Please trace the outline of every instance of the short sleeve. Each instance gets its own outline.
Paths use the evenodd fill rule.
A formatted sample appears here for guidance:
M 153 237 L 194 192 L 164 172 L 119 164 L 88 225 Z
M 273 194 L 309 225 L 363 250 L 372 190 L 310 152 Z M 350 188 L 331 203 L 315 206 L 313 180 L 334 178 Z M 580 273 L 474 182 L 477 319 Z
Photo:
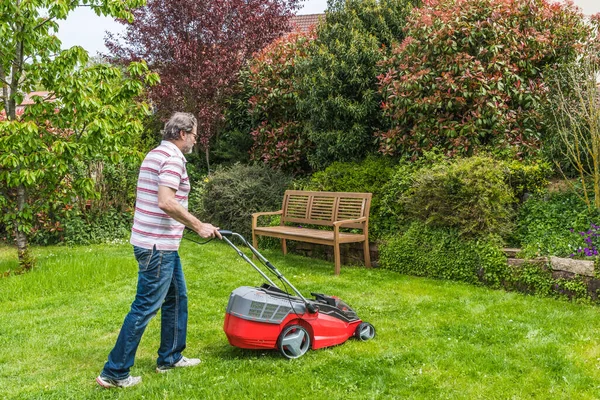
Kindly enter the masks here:
M 177 190 L 179 189 L 182 177 L 183 177 L 184 173 L 185 166 L 182 159 L 178 157 L 168 157 L 162 165 L 159 171 L 158 176 L 158 186 L 165 186 Z

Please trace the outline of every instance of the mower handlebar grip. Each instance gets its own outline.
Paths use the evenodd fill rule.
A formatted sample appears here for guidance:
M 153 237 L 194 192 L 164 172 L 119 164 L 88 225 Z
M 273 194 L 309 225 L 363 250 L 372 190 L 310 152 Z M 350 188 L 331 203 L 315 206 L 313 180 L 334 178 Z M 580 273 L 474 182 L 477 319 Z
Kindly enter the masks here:
M 231 237 L 233 233 L 232 231 L 228 230 L 219 230 L 219 232 L 221 235 L 222 236 Z

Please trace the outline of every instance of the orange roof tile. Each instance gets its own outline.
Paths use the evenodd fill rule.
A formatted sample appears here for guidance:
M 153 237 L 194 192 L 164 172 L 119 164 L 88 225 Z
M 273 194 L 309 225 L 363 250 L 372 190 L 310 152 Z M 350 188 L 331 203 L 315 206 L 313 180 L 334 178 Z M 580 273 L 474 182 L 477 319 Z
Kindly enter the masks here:
M 320 21 L 325 18 L 325 13 L 317 14 L 297 15 L 293 16 L 290 21 L 290 25 L 292 26 L 292 31 L 297 32 L 307 32 Z

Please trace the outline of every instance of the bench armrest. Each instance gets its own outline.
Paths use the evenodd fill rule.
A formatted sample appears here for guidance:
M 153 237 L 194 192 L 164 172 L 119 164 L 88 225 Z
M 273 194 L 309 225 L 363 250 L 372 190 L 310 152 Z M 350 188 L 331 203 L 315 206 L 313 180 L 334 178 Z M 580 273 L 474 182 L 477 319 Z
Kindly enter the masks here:
M 279 215 L 283 214 L 283 210 L 278 210 L 280 211 L 268 212 L 263 212 L 253 213 L 252 216 L 252 229 L 256 228 L 257 226 L 258 217 L 260 216 L 273 215 Z
M 365 222 L 367 221 L 367 217 L 363 217 L 356 219 L 342 220 L 333 222 L 334 227 L 338 227 L 351 223 L 358 223 Z

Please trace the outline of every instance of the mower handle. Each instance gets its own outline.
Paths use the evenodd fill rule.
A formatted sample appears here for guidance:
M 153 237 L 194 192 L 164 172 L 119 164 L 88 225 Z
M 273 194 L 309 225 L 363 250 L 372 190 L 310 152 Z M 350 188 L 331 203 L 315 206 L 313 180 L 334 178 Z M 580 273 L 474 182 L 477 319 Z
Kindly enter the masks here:
M 281 280 L 286 284 L 302 299 L 310 313 L 315 313 L 319 310 L 311 303 L 278 271 L 276 267 L 272 264 L 242 236 L 238 233 L 233 232 L 229 230 L 219 230 L 223 240 L 228 244 L 261 275 L 273 286 L 276 287 L 278 286 L 239 249 L 228 239 L 234 236 L 238 237 L 251 251 L 257 257 Z

